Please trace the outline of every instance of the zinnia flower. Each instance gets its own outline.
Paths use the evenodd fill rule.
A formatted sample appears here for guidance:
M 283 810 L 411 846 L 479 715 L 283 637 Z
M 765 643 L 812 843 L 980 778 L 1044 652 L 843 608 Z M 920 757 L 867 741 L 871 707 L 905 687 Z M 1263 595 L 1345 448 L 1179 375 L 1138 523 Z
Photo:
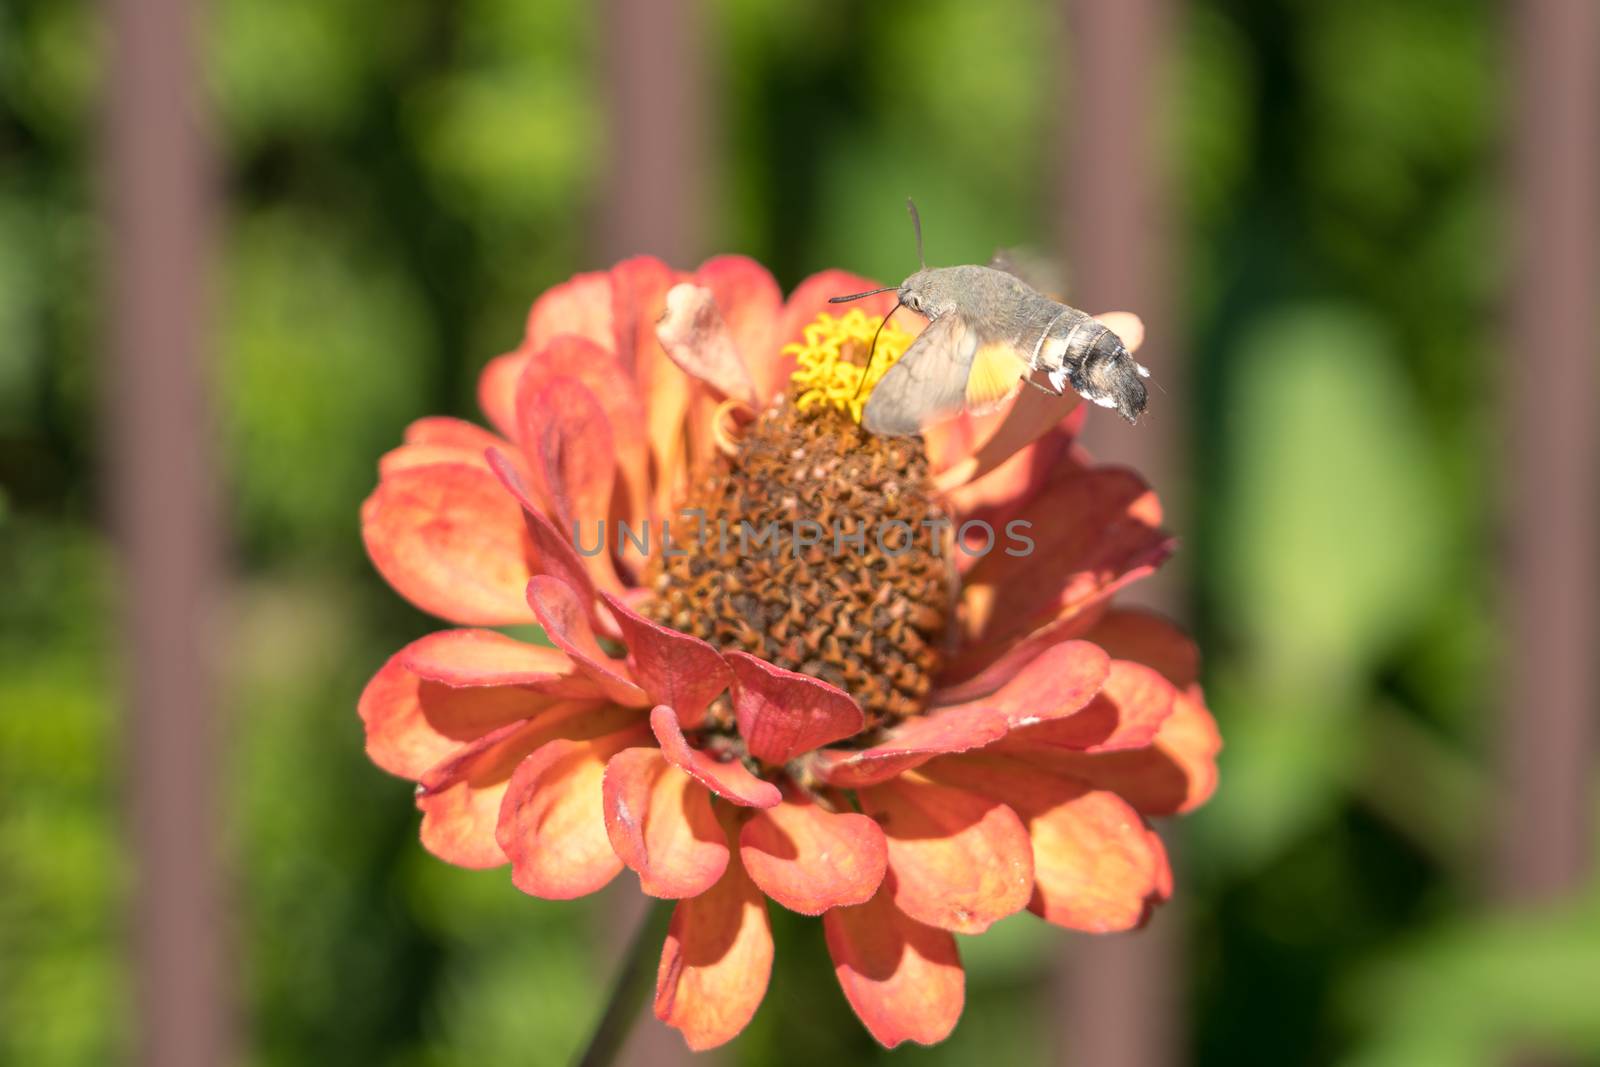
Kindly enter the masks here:
M 451 418 L 422 418 L 380 463 L 380 482 L 361 510 L 366 546 L 380 573 L 411 603 L 458 626 L 417 639 L 384 664 L 360 698 L 369 754 L 381 768 L 416 781 L 423 845 L 443 860 L 473 869 L 509 865 L 516 886 L 543 899 L 583 897 L 630 868 L 647 895 L 678 900 L 659 966 L 654 1011 L 699 1050 L 739 1034 L 763 1000 L 774 955 L 766 899 L 821 920 L 840 986 L 859 1017 L 881 1044 L 941 1041 L 957 1022 L 965 991 L 956 941 L 1024 908 L 1061 927 L 1097 932 L 1133 929 L 1171 892 L 1169 861 L 1147 818 L 1192 810 L 1212 792 L 1219 739 L 1198 687 L 1194 646 L 1165 620 L 1110 605 L 1112 592 L 1153 570 L 1170 550 L 1154 495 L 1131 471 L 1094 466 L 1072 440 L 1083 410 L 1025 389 L 1007 414 L 961 417 L 913 438 L 873 438 L 857 425 L 861 400 L 914 335 L 891 323 L 867 372 L 867 342 L 893 301 L 886 295 L 837 314 L 825 298 L 875 287 L 857 276 L 831 271 L 808 278 L 786 302 L 767 271 L 743 257 L 717 257 L 687 276 L 645 257 L 560 284 L 533 304 L 522 347 L 486 367 L 478 394 L 493 431 Z M 491 627 L 537 624 L 553 647 L 524 642 Z M 777 532 L 756 546 L 737 541 L 738 523 Z M 655 534 L 649 555 L 613 535 Z M 1114 327 L 1136 344 L 1138 321 L 1126 316 Z

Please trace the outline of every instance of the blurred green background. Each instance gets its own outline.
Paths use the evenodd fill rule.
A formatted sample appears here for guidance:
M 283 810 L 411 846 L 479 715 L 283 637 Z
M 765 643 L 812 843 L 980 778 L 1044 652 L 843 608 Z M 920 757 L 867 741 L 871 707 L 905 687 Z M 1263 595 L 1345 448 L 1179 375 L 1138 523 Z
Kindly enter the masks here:
M 1189 358 L 1187 409 L 1195 479 L 1184 543 L 1212 703 L 1227 739 L 1218 798 L 1175 830 L 1185 1032 L 1193 1064 L 1469 1064 L 1529 1038 L 1600 1063 L 1600 900 L 1595 892 L 1532 918 L 1497 914 L 1486 901 L 1499 631 L 1493 606 L 1495 309 L 1504 274 L 1499 206 L 1506 61 L 1498 7 L 1456 0 L 1195 0 L 1180 7 L 1166 109 L 1178 232 L 1179 339 Z M 433 627 L 386 588 L 363 557 L 355 509 L 410 418 L 472 409 L 476 370 L 516 342 L 531 298 L 595 259 L 586 220 L 605 170 L 595 10 L 578 0 L 216 0 L 206 32 L 228 192 L 218 283 L 217 377 L 232 530 L 226 796 L 244 1032 L 250 1064 L 563 1063 L 587 1032 L 606 976 L 607 903 L 549 904 L 519 895 L 504 875 L 447 868 L 417 846 L 410 787 L 367 763 L 354 707 L 360 686 L 394 648 Z M 102 48 L 97 6 L 80 0 L 4 0 L 0 24 L 0 1062 L 101 1065 L 126 1055 L 130 1010 L 119 914 L 130 870 L 122 842 L 114 584 L 96 464 L 101 274 L 92 157 Z M 710 248 L 756 255 L 787 285 L 829 264 L 898 279 L 913 254 L 900 199 L 918 196 L 935 263 L 982 261 L 997 244 L 1046 244 L 1058 42 L 1053 4 L 1018 0 L 862 4 L 715 0 L 708 19 L 720 134 Z M 1048 1063 L 1048 971 L 1075 938 L 1022 916 L 962 945 L 970 970 L 967 1014 L 949 1043 L 894 1054 L 909 1063 Z M 723 1063 L 854 1063 L 882 1055 L 851 1016 L 832 978 L 818 927 L 775 911 L 779 958 L 769 999 Z

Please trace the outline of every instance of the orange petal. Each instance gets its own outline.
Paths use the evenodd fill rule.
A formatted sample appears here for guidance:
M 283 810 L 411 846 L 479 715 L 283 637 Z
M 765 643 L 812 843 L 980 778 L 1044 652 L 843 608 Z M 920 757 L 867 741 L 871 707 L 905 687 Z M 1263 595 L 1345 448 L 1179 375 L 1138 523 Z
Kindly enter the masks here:
M 523 643 L 494 630 L 462 629 L 434 633 L 414 642 L 401 652 L 405 668 L 422 679 L 453 687 L 519 687 L 553 697 L 600 697 L 599 687 L 576 669 L 561 650 Z
M 1111 669 L 1111 659 L 1099 646 L 1086 641 L 1065 641 L 1046 649 L 996 692 L 954 706 L 987 708 L 1004 717 L 1009 727 L 1014 728 L 1077 715 L 1105 684 Z M 935 694 L 935 703 L 943 703 L 949 698 L 944 694 Z
M 781 802 L 782 795 L 777 786 L 756 776 L 737 759 L 718 760 L 712 753 L 690 746 L 681 729 L 679 717 L 671 707 L 660 705 L 653 709 L 650 716 L 651 727 L 666 759 L 723 798 L 736 805 L 760 808 L 769 808 Z
M 512 882 L 523 892 L 545 899 L 573 899 L 599 890 L 620 872 L 622 864 L 609 840 L 604 812 L 603 781 L 608 761 L 621 750 L 648 742 L 648 732 L 638 725 L 617 732 L 583 740 L 550 739 L 520 762 L 511 777 L 498 812 L 495 840 L 513 866 Z
M 1116 467 L 1070 472 L 1025 507 L 1022 517 L 1033 524 L 1026 535 L 1034 541 L 1033 551 L 1021 557 L 994 551 L 980 560 L 966 576 L 962 596 L 962 646 L 945 677 L 959 681 L 986 674 L 991 688 L 1033 657 L 1042 646 L 1082 633 L 1095 610 L 1116 590 L 1153 570 L 1171 551 L 1171 541 L 1159 527 L 1159 507 L 1147 486 L 1134 473 Z
M 488 448 L 508 448 L 508 442 L 489 431 L 463 420 L 446 417 L 427 417 L 415 421 L 406 428 L 403 444 L 379 459 L 380 476 L 386 476 L 402 469 L 441 463 L 457 463 L 486 467 L 485 453 Z
M 533 573 L 557 578 L 576 591 L 592 622 L 599 624 L 608 636 L 615 636 L 609 615 L 596 609 L 596 591 L 591 572 L 572 544 L 553 526 L 540 505 L 532 499 L 527 486 L 513 461 L 498 450 L 490 450 L 486 458 L 495 476 L 520 506 L 531 549 L 531 565 Z
M 1176 692 L 1172 684 L 1153 669 L 1127 660 L 1113 660 L 1104 688 L 1076 714 L 1013 731 L 995 750 L 1013 751 L 1027 746 L 1042 745 L 1097 752 L 1142 748 L 1153 742 L 1161 724 L 1172 713 Z
M 667 292 L 665 313 L 656 328 L 657 337 L 665 352 L 680 369 L 729 398 L 742 401 L 754 408 L 759 403 L 749 374 L 733 336 L 718 309 L 715 296 L 710 289 L 688 283 L 680 283 Z
M 602 594 L 618 625 L 631 657 L 634 675 L 652 703 L 670 705 L 686 729 L 700 725 L 710 701 L 732 685 L 732 673 L 715 649 L 704 641 L 661 625 L 638 614 L 617 597 Z
M 654 1008 L 657 1018 L 682 1032 L 689 1048 L 699 1051 L 725 1044 L 745 1028 L 759 1006 L 769 983 L 773 953 L 771 930 L 764 897 L 747 875 L 735 854 L 718 884 L 704 894 L 678 903 L 672 916 L 658 971 Z
M 522 442 L 536 489 L 549 502 L 557 529 L 571 533 L 574 544 L 587 543 L 592 535 L 602 544 L 602 551 L 581 557 L 597 586 L 617 591 L 621 588 L 610 553 L 603 550 L 616 473 L 616 460 L 609 421 L 595 396 L 576 378 L 553 376 L 529 390 L 519 390 L 518 407 Z
M 525 594 L 536 618 L 550 640 L 570 658 L 579 670 L 596 682 L 611 699 L 628 706 L 641 707 L 649 704 L 645 694 L 629 677 L 626 663 L 611 658 L 599 645 L 577 593 L 559 578 L 537 575 L 529 580 Z
M 614 755 L 606 766 L 603 795 L 606 830 L 616 855 L 639 875 L 642 892 L 652 896 L 673 899 L 695 896 L 710 889 L 722 876 L 730 859 L 727 838 L 712 809 L 708 790 L 672 765 L 654 748 L 629 748 Z
M 860 791 L 863 810 L 878 821 L 886 835 L 891 886 L 896 906 L 914 919 L 956 932 L 977 933 L 1027 905 L 1033 890 L 1033 859 L 1028 834 L 1018 816 L 1002 803 L 964 790 L 902 778 Z
M 817 752 L 812 762 L 813 771 L 824 781 L 839 788 L 857 788 L 886 781 L 941 754 L 965 751 L 986 746 L 1003 737 L 1007 730 L 1005 716 L 981 707 L 947 709 L 908 719 L 888 731 L 882 743 L 863 749 L 829 749 Z
M 858 1017 L 879 1043 L 892 1049 L 907 1039 L 927 1046 L 944 1040 L 954 1028 L 964 1005 L 964 975 L 954 937 L 949 932 L 917 922 L 896 908 L 886 887 L 866 904 L 831 910 L 823 916 L 824 935 L 842 990 Z
M 577 335 L 604 346 L 613 344 L 613 305 L 612 282 L 609 272 L 600 271 L 577 274 L 568 281 L 549 289 L 537 299 L 530 310 L 525 329 L 525 347 L 533 353 L 542 349 L 556 336 L 566 334 Z
M 729 652 L 724 657 L 734 674 L 733 700 L 739 731 L 752 757 L 779 766 L 796 756 L 857 733 L 865 726 L 863 711 L 848 694 L 820 680 L 780 668 L 743 652 Z
M 621 516 L 636 523 L 646 518 L 649 483 L 648 444 L 645 431 L 645 405 L 630 371 L 624 367 L 618 356 L 608 348 L 582 337 L 564 333 L 553 337 L 525 363 L 516 386 L 519 397 L 537 393 L 551 378 L 562 377 L 577 379 L 589 390 L 604 412 L 609 423 L 617 467 L 623 480 L 627 506 Z M 605 346 L 611 344 L 608 331 Z
M 1090 631 L 1089 638 L 1116 658 L 1137 661 L 1155 669 L 1180 688 L 1192 686 L 1199 678 L 1199 654 L 1194 642 L 1173 623 L 1154 613 L 1137 609 L 1115 608 L 1106 613 Z
M 1104 932 L 1130 929 L 1142 923 L 1150 897 L 1158 896 L 1166 871 L 1165 854 L 1136 811 L 1116 794 L 1012 760 L 985 754 L 944 759 L 924 769 L 928 775 L 1004 802 L 1026 821 L 1032 844 L 1035 892 L 1029 907 L 1052 923 L 1075 929 Z
M 394 774 L 414 780 L 445 759 L 461 752 L 466 746 L 505 725 L 533 716 L 552 704 L 549 695 L 516 686 L 473 688 L 457 688 L 422 678 L 407 667 L 407 659 L 416 648 L 433 639 L 428 636 L 397 652 L 373 677 L 362 692 L 357 708 L 365 729 L 367 754 L 378 766 Z
M 686 428 L 697 385 L 669 360 L 655 335 L 655 327 L 665 310 L 665 293 L 682 278 L 664 264 L 650 257 L 636 257 L 617 264 L 612 270 L 614 347 L 623 366 L 631 368 L 642 396 L 646 398 L 646 432 L 655 466 L 653 512 L 665 515 L 687 486 L 689 474 Z
M 886 871 L 887 853 L 884 835 L 876 821 L 855 812 L 831 812 L 819 806 L 803 793 L 795 790 L 780 805 L 755 813 L 740 829 L 740 855 L 751 878 L 768 896 L 791 910 L 812 916 L 833 908 L 864 903 L 876 893 Z
M 531 617 L 521 593 L 531 572 L 529 540 L 516 501 L 504 491 L 495 475 L 478 467 L 462 464 L 442 464 L 399 470 L 382 480 L 362 506 L 363 538 L 374 565 L 395 590 L 425 612 L 465 625 L 503 625 L 529 622 Z

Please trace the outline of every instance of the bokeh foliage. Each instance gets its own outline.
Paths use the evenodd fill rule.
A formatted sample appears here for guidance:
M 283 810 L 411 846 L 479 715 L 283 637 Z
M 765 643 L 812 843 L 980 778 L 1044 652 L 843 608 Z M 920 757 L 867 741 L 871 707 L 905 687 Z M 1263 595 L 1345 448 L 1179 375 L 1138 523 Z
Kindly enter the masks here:
M 1493 611 L 1495 294 L 1503 279 L 1496 154 L 1506 81 L 1499 10 L 1481 0 L 1196 0 L 1178 17 L 1166 116 L 1191 393 L 1159 399 L 1185 408 L 1193 473 L 1185 540 L 1213 701 L 1229 742 L 1217 802 L 1172 836 L 1179 850 L 1189 1037 L 1195 1063 L 1468 1064 L 1528 1039 L 1599 1057 L 1600 899 L 1529 917 L 1501 915 L 1485 902 L 1483 846 L 1492 824 L 1497 633 Z M 353 707 L 360 685 L 392 649 L 431 626 L 383 587 L 361 556 L 355 512 L 380 455 L 413 416 L 445 410 L 469 416 L 476 369 L 515 342 L 532 296 L 592 260 L 588 238 L 606 157 L 595 6 L 562 0 L 217 0 L 206 26 L 228 201 L 216 281 L 220 467 L 227 482 L 235 574 L 227 693 L 229 838 L 249 1063 L 563 1063 L 597 1010 L 617 899 L 557 905 L 523 898 L 501 874 L 454 871 L 417 847 L 408 788 L 367 764 Z M 129 1023 L 119 907 L 125 888 L 113 571 L 95 465 L 100 313 L 92 154 L 102 43 L 87 0 L 9 0 L 0 10 L 0 714 L 0 1062 L 104 1064 L 125 1051 Z M 935 262 L 981 261 L 995 245 L 1046 244 L 1063 59 L 1052 4 L 1031 0 L 870 4 L 716 0 L 709 19 L 719 108 L 713 248 L 756 254 L 787 284 L 827 264 L 895 278 L 913 262 L 900 198 L 919 197 Z M 928 1063 L 1046 1063 L 1050 960 L 1074 940 L 1021 916 L 966 944 L 970 1007 L 950 1043 L 898 1057 Z M 876 1054 L 836 991 L 816 923 L 775 914 L 780 953 L 771 996 L 728 1063 L 864 1062 Z

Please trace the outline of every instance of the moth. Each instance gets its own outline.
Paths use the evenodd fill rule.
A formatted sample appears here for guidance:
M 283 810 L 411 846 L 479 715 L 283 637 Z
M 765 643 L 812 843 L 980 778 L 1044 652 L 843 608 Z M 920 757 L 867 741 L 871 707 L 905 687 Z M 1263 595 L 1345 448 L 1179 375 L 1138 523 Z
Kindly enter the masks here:
M 995 409 L 1025 383 L 1060 397 L 1070 388 L 1097 405 L 1115 410 L 1132 424 L 1146 407 L 1148 370 L 1133 359 L 1120 337 L 1087 313 L 1047 297 L 1018 276 L 1001 255 L 990 266 L 968 265 L 929 269 L 924 259 L 920 219 L 913 202 L 908 201 L 921 269 L 898 285 L 830 299 L 834 304 L 892 291 L 898 293 L 895 311 L 904 306 L 929 318 L 927 327 L 875 387 L 863 411 L 862 425 L 875 435 L 906 436 L 965 410 L 981 413 Z

